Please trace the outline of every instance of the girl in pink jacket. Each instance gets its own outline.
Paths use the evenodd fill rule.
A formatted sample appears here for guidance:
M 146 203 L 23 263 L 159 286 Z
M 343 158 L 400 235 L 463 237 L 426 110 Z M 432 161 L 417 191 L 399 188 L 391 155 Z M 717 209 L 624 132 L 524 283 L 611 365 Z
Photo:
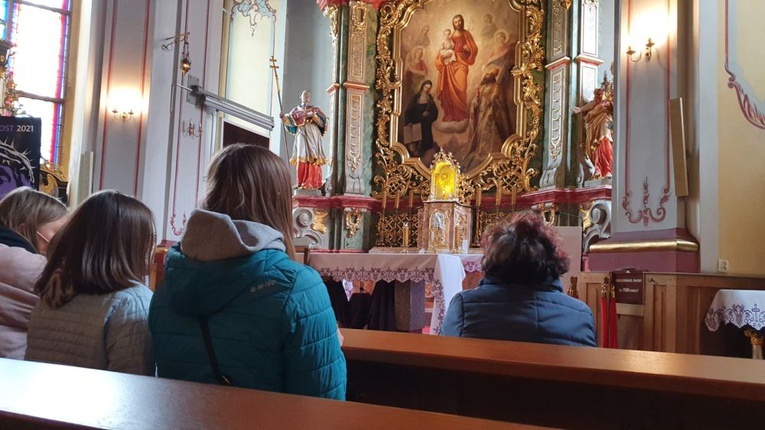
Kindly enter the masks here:
M 32 310 L 39 299 L 33 292 L 34 283 L 40 275 L 46 263 L 44 255 L 49 241 L 67 220 L 67 207 L 55 198 L 27 187 L 23 187 L 13 190 L 0 201 L 0 357 L 7 358 L 24 359 L 27 341 L 27 327 Z

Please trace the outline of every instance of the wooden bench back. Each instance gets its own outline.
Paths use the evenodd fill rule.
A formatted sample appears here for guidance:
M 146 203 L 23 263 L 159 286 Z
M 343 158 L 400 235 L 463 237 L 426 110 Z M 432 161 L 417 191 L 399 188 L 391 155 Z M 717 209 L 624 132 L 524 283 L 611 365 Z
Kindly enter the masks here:
M 380 406 L 195 383 L 49 364 L 0 359 L 0 429 L 59 428 L 160 429 L 253 429 L 408 429 L 412 428 L 455 429 L 493 429 L 508 428 L 507 423 Z M 524 425 L 511 425 L 510 428 L 532 428 Z
M 715 425 L 726 427 L 751 424 L 749 410 L 765 411 L 765 363 L 746 359 L 651 352 L 576 347 L 366 331 L 343 329 L 345 353 L 349 371 L 349 399 L 358 401 L 546 426 L 570 428 L 638 428 L 656 426 L 660 428 L 708 428 Z

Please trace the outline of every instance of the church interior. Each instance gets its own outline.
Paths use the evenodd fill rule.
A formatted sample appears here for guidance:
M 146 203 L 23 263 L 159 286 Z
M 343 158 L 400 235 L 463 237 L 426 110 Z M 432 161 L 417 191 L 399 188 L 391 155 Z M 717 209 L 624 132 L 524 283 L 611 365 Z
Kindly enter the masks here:
M 152 211 L 158 239 L 147 285 L 156 289 L 164 275 L 164 256 L 185 234 L 191 214 L 205 196 L 208 167 L 218 151 L 236 142 L 265 147 L 289 164 L 292 177 L 292 225 L 298 258 L 322 275 L 343 334 L 348 370 L 348 407 L 298 402 L 287 407 L 312 413 L 287 425 L 298 429 L 316 419 L 325 427 L 365 425 L 358 417 L 375 417 L 393 427 L 493 428 L 495 421 L 565 428 L 715 428 L 728 422 L 744 428 L 759 428 L 746 410 L 765 411 L 762 347 L 765 330 L 765 232 L 762 205 L 765 190 L 765 47 L 759 18 L 765 15 L 765 2 L 745 0 L 1 0 L 0 56 L 4 114 L 15 127 L 38 127 L 37 163 L 38 189 L 63 200 L 72 210 L 95 192 L 113 189 L 142 201 Z M 470 339 L 440 339 L 446 313 L 455 294 L 477 287 L 483 276 L 483 233 L 494 224 L 523 211 L 535 211 L 559 236 L 572 264 L 561 280 L 563 292 L 584 302 L 593 314 L 597 347 L 580 353 L 532 343 L 518 350 Z M 279 418 L 237 409 L 238 418 L 225 415 L 226 402 L 273 402 L 275 410 L 292 399 L 168 387 L 188 406 L 210 401 L 207 419 L 197 410 L 184 419 L 204 420 L 202 427 L 240 427 L 249 419 L 263 419 L 266 427 L 280 427 Z M 15 414 L 27 416 L 32 428 L 59 416 L 17 406 L 0 394 L 0 421 Z M 123 413 L 143 413 L 166 387 L 136 380 L 135 390 L 151 393 Z M 362 408 L 361 402 L 407 409 L 413 415 L 392 415 Z M 81 392 L 129 382 L 95 377 Z M 554 391 L 561 409 L 547 416 L 541 398 Z M 36 371 L 0 361 L 0 377 Z M 147 418 L 143 429 L 164 423 L 160 418 Z M 518 406 L 508 409 L 498 398 L 504 395 Z M 36 388 L 67 395 L 38 381 Z

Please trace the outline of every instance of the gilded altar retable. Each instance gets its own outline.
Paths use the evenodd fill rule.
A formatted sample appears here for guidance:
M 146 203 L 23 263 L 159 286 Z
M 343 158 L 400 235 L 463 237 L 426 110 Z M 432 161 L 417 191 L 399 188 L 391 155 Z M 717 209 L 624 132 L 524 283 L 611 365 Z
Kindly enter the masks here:
M 376 166 L 373 197 L 381 199 L 383 195 L 404 197 L 412 190 L 421 196 L 426 197 L 430 190 L 429 152 L 443 148 L 456 154 L 463 167 L 459 193 L 464 204 L 473 199 L 477 190 L 486 191 L 499 188 L 503 195 L 532 191 L 531 179 L 539 173 L 531 164 L 537 150 L 543 113 L 544 78 L 543 73 L 545 11 L 541 0 L 401 0 L 384 4 L 380 10 L 380 25 L 377 38 L 377 55 L 376 88 L 381 94 L 376 106 Z M 427 118 L 426 109 L 439 119 L 418 122 L 416 118 Z M 461 71 L 447 75 L 448 67 L 460 67 L 456 63 L 462 62 Z M 450 34 L 462 34 L 459 39 Z M 433 106 L 424 104 L 429 99 Z

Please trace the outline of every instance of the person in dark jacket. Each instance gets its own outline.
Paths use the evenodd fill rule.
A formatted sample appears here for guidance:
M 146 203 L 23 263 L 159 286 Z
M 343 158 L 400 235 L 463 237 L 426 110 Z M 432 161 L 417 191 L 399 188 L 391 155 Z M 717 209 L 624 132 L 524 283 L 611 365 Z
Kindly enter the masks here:
M 451 301 L 441 329 L 441 335 L 581 346 L 596 346 L 592 312 L 586 304 L 563 293 L 560 278 L 569 269 L 569 258 L 559 245 L 559 238 L 550 226 L 545 225 L 541 215 L 531 212 L 517 212 L 508 221 L 489 227 L 483 238 L 484 258 L 482 263 L 484 278 L 476 289 L 459 292 Z
M 252 145 L 234 144 L 223 149 L 212 161 L 208 174 L 207 193 L 201 208 L 191 213 L 183 238 L 168 251 L 164 282 L 158 287 L 151 304 L 149 317 L 159 377 L 210 383 L 219 383 L 247 388 L 344 400 L 346 391 L 346 366 L 327 289 L 316 271 L 296 261 L 293 244 L 291 186 L 287 163 L 269 150 Z

